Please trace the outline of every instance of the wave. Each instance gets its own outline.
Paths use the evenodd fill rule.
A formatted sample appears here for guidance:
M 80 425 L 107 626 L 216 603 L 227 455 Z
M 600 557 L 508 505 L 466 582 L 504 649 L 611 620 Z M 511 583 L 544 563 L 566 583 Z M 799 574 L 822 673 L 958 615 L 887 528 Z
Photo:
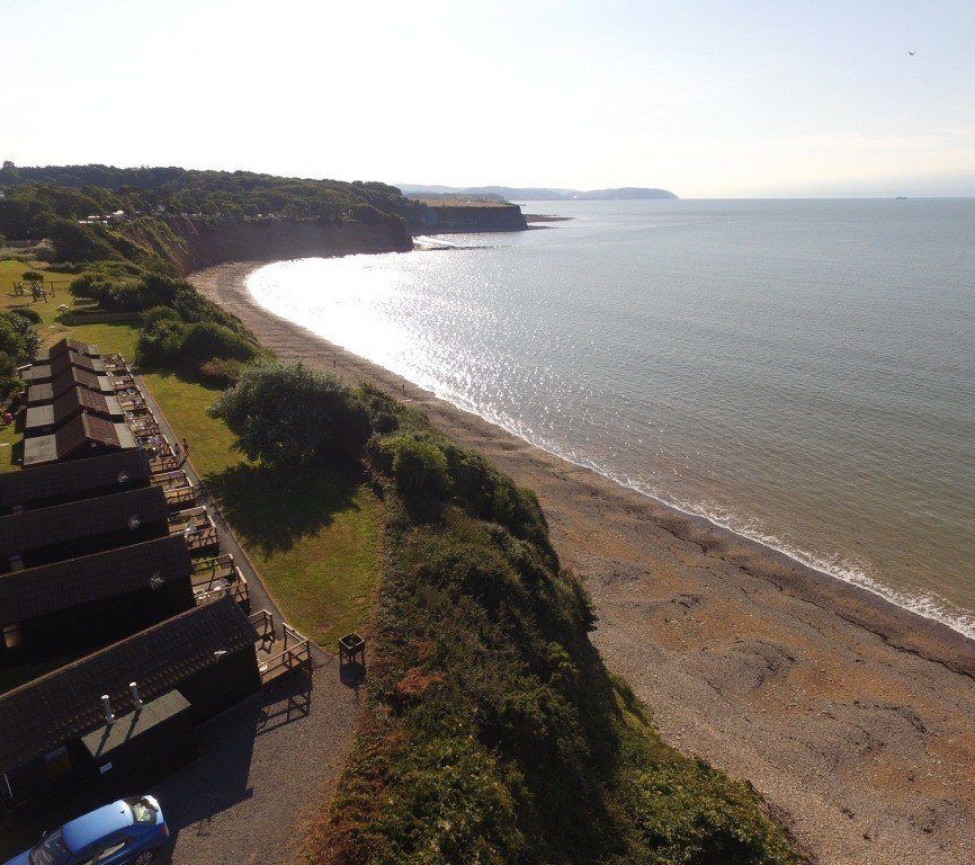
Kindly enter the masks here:
M 938 622 L 971 639 L 975 639 L 975 615 L 933 593 L 923 594 L 897 589 L 870 574 L 866 565 L 849 561 L 839 554 L 829 557 L 801 549 L 784 541 L 776 535 L 713 504 L 686 501 L 633 479 L 536 433 L 529 424 L 493 407 L 472 401 L 462 393 L 411 369 L 392 368 L 379 363 L 385 368 L 458 408 L 501 428 L 531 445 L 581 468 L 585 468 L 621 486 L 689 516 L 700 518 L 743 539 L 758 544 L 816 572 L 855 586 L 926 619 Z

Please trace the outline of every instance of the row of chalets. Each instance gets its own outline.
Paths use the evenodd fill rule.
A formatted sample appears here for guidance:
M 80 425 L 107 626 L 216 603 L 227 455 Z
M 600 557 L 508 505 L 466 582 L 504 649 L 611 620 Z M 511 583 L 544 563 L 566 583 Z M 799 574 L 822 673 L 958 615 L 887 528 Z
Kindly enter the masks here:
M 11 817 L 95 784 L 105 787 L 164 766 L 172 770 L 195 754 L 195 728 L 280 676 L 310 662 L 309 641 L 266 611 L 251 612 L 247 584 L 232 556 L 222 552 L 212 509 L 185 470 L 185 448 L 168 439 L 121 356 L 101 357 L 97 347 L 65 338 L 22 371 L 27 390 L 23 470 L 0 476 L 0 673 L 15 683 L 21 670 L 23 682 L 0 696 L 0 816 Z M 38 667 L 51 671 L 31 679 Z

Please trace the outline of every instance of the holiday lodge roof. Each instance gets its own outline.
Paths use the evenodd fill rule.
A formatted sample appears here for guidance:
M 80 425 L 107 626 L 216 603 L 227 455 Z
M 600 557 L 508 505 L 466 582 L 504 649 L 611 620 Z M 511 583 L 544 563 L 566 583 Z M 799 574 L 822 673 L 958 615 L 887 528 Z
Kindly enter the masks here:
M 48 435 L 24 438 L 24 467 L 29 468 L 71 458 L 78 458 L 87 451 L 102 449 L 126 450 L 137 448 L 137 443 L 130 429 L 123 423 L 116 423 L 84 413 L 76 416 L 53 433 Z
M 134 707 L 128 683 L 137 682 L 142 699 L 148 701 L 176 687 L 191 676 L 220 662 L 223 655 L 252 647 L 258 635 L 230 596 L 225 597 L 192 609 L 72 663 L 0 696 L 0 771 L 9 771 L 51 751 L 103 723 L 104 717 L 100 696 L 109 695 L 115 715 L 122 715 Z
M 87 537 L 136 529 L 143 525 L 167 522 L 168 508 L 165 495 L 159 487 L 151 486 L 125 492 L 50 507 L 24 511 L 0 517 L 0 560 Z
M 85 498 L 116 488 L 120 490 L 140 484 L 148 484 L 151 474 L 148 455 L 139 448 L 100 456 L 34 467 L 28 470 L 0 474 L 0 514 L 9 512 L 14 507 L 29 509 L 43 503 L 61 500 L 65 502 Z
M 83 412 L 115 422 L 124 420 L 124 414 L 115 396 L 104 395 L 80 386 L 76 386 L 66 391 L 47 405 L 28 407 L 25 423 L 25 430 L 29 436 L 31 430 L 42 430 L 48 428 L 58 428 L 75 416 Z
M 167 536 L 134 545 L 42 566 L 0 575 L 0 624 L 20 623 L 36 617 L 144 589 L 154 589 L 172 581 L 189 578 L 193 568 L 186 542 L 182 536 Z

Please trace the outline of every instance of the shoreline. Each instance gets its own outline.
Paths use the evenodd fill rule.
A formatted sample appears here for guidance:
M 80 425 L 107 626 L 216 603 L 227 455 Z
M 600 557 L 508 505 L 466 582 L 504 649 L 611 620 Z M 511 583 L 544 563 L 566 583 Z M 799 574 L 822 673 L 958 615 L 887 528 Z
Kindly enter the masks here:
M 623 674 L 654 711 L 660 732 L 673 744 L 755 784 L 823 862 L 885 862 L 900 856 L 914 862 L 957 862 L 971 852 L 967 829 L 975 814 L 971 780 L 975 775 L 975 688 L 975 644 L 946 625 L 897 606 L 873 592 L 812 569 L 779 552 L 552 455 L 257 306 L 246 291 L 246 275 L 266 262 L 227 264 L 192 275 L 203 293 L 238 315 L 283 361 L 298 359 L 336 373 L 351 382 L 370 381 L 419 405 L 447 435 L 486 454 L 519 483 L 535 489 L 550 522 L 553 541 L 565 565 L 586 576 L 600 622 L 592 638 L 610 667 Z

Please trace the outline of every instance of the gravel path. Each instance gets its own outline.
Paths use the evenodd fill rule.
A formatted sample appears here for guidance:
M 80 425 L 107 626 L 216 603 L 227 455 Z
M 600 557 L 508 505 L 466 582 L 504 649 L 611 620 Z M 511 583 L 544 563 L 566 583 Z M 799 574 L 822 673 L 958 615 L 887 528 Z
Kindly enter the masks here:
M 175 844 L 160 861 L 174 865 L 272 865 L 293 860 L 308 823 L 317 816 L 323 803 L 329 799 L 345 765 L 360 704 L 360 694 L 339 684 L 338 661 L 330 657 L 320 669 L 288 678 L 209 722 L 197 732 L 201 756 L 151 789 L 157 795 L 173 831 Z

